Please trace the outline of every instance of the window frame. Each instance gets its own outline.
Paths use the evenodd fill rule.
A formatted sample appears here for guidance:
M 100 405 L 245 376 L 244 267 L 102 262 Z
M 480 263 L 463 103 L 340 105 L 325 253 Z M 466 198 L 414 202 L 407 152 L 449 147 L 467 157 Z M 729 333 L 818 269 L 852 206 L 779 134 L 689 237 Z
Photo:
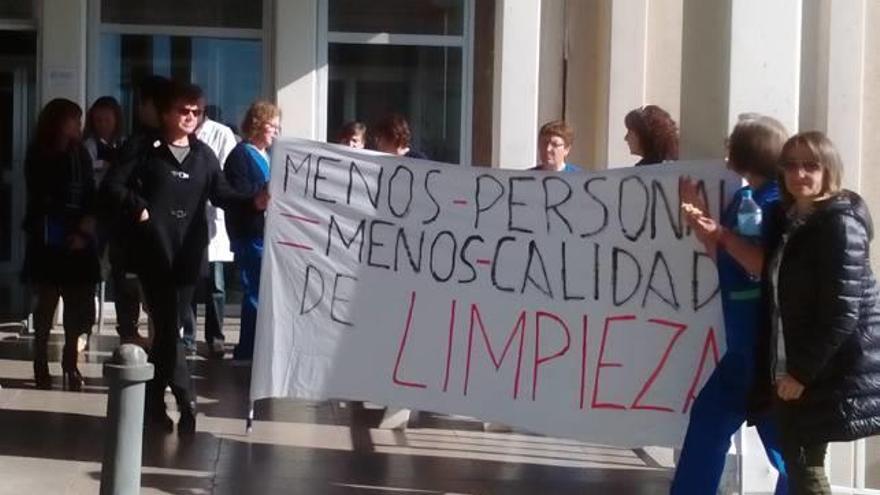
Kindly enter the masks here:
M 229 28 L 219 27 L 104 23 L 101 19 L 101 0 L 88 0 L 87 18 L 87 97 L 89 104 L 101 96 L 99 69 L 101 65 L 100 54 L 100 39 L 103 34 L 138 35 L 181 36 L 200 38 L 234 39 L 260 41 L 262 49 L 262 71 L 259 98 L 269 98 L 272 90 L 272 77 L 274 73 L 273 40 L 273 24 L 274 0 L 261 0 L 263 12 L 261 29 L 247 28 Z
M 473 41 L 474 35 L 475 0 L 464 0 L 463 35 L 436 35 L 404 34 L 381 32 L 345 32 L 329 30 L 329 0 L 319 0 L 318 13 L 317 72 L 318 86 L 316 94 L 316 139 L 326 141 L 329 106 L 329 47 L 331 43 L 362 45 L 411 46 L 448 48 L 462 48 L 462 88 L 460 121 L 459 164 L 470 165 L 472 158 Z

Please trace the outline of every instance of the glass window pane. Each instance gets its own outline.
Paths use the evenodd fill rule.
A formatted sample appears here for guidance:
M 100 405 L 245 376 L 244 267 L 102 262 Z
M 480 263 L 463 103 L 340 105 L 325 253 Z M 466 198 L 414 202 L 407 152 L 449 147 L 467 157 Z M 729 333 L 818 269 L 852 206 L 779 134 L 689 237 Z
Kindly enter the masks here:
M 0 18 L 11 19 L 32 19 L 34 16 L 34 0 L 2 0 L 0 3 Z
M 391 112 L 402 113 L 409 121 L 412 133 L 412 148 L 422 152 L 434 160 L 458 163 L 460 159 L 462 73 L 461 48 L 378 45 L 334 44 L 329 45 L 328 136 L 332 138 L 346 121 L 361 120 L 369 126 Z
M 382 32 L 404 34 L 444 35 L 462 35 L 464 20 L 464 0 L 329 0 L 329 30 L 344 32 Z
M 200 85 L 204 91 L 209 111 L 209 115 L 237 130 L 249 105 L 262 94 L 262 42 L 251 40 L 165 36 L 103 34 L 100 41 L 100 94 L 115 97 L 122 104 L 127 122 L 126 130 L 132 130 L 134 122 L 134 89 L 145 76 L 156 74 L 191 82 Z
M 103 22 L 110 23 L 214 27 L 237 28 L 250 28 L 259 29 L 262 25 L 262 0 L 211 0 L 209 8 L 204 0 L 101 0 L 101 17 Z

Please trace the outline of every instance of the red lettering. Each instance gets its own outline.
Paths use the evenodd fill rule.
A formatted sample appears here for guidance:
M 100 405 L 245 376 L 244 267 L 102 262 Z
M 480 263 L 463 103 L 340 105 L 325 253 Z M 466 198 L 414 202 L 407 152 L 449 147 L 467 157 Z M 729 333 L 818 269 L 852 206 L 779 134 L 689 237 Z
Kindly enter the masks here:
M 466 364 L 464 390 L 465 397 L 468 392 L 475 323 L 478 323 L 487 349 L 496 371 L 499 370 L 507 354 L 515 336 L 519 333 L 520 337 L 513 396 L 514 399 L 518 398 L 520 383 L 521 369 L 524 339 L 526 320 L 526 310 L 521 311 L 516 323 L 505 344 L 500 360 L 496 359 L 489 337 L 486 331 L 476 304 L 471 304 L 467 355 Z
M 695 393 L 697 388 L 701 381 L 704 368 L 709 349 L 711 348 L 716 367 L 720 359 L 715 334 L 714 328 L 710 327 L 703 348 L 696 374 L 687 394 L 686 401 L 681 413 L 687 413 L 696 397 Z
M 624 366 L 620 363 L 614 363 L 603 361 L 606 344 L 607 336 L 612 322 L 619 321 L 631 321 L 637 318 L 633 315 L 606 317 L 602 338 L 600 345 L 600 351 L 595 373 L 594 385 L 591 408 L 596 409 L 607 409 L 626 410 L 625 406 L 621 404 L 609 403 L 602 403 L 598 401 L 601 368 L 618 368 Z
M 457 300 L 453 300 L 451 304 L 450 318 L 448 336 L 448 342 L 443 390 L 445 392 L 447 392 L 450 378 L 451 364 L 451 360 L 453 349 L 454 326 L 455 322 Z
M 427 385 L 419 383 L 405 381 L 399 378 L 399 372 L 400 366 L 405 349 L 411 327 L 413 313 L 416 297 L 416 292 L 412 290 L 410 301 L 404 332 L 400 343 L 392 378 L 394 384 L 406 387 L 426 389 Z
M 674 332 L 665 351 L 662 356 L 659 363 L 652 373 L 642 389 L 641 389 L 630 408 L 630 409 L 651 410 L 669 412 L 673 412 L 672 408 L 664 406 L 641 404 L 640 402 L 646 396 L 665 365 L 677 340 L 681 337 L 687 326 L 679 323 L 656 319 L 650 319 L 649 322 L 674 329 Z
M 585 388 L 588 351 L 588 316 L 583 314 L 582 323 L 582 351 L 581 360 L 580 393 L 579 408 L 583 411 L 585 400 Z
M 535 321 L 535 346 L 533 376 L 533 387 L 532 400 L 535 402 L 539 383 L 538 378 L 539 367 L 543 364 L 564 355 L 570 349 L 571 336 L 568 328 L 564 321 L 556 315 L 548 312 L 537 311 Z M 541 321 L 542 317 L 552 319 L 558 323 L 565 333 L 565 344 L 563 348 L 548 356 L 540 356 L 540 351 Z

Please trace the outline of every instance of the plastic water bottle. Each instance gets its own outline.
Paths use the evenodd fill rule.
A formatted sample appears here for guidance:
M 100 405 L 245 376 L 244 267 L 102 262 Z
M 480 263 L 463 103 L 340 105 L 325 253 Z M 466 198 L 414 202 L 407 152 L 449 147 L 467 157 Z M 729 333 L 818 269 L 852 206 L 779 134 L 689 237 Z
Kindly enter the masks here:
M 749 237 L 758 237 L 761 235 L 762 215 L 762 211 L 753 198 L 751 189 L 744 189 L 737 214 L 737 230 L 741 235 Z

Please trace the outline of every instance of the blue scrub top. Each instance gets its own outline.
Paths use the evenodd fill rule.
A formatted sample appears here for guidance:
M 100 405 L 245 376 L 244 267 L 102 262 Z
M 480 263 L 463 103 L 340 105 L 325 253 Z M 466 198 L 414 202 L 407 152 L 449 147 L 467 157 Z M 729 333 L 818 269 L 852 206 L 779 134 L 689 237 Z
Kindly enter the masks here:
M 748 356 L 753 355 L 756 335 L 764 317 L 761 296 L 762 285 L 760 279 L 754 278 L 732 257 L 725 250 L 720 249 L 717 254 L 717 265 L 726 329 L 726 340 L 728 352 L 735 352 Z M 776 224 L 774 212 L 780 199 L 779 184 L 775 181 L 769 181 L 760 188 L 753 191 L 753 198 L 762 210 L 762 234 L 759 241 L 766 250 L 780 233 L 780 226 Z M 721 216 L 722 227 L 735 231 L 737 224 L 737 213 L 745 190 L 750 187 L 743 187 L 735 193 L 733 199 Z

